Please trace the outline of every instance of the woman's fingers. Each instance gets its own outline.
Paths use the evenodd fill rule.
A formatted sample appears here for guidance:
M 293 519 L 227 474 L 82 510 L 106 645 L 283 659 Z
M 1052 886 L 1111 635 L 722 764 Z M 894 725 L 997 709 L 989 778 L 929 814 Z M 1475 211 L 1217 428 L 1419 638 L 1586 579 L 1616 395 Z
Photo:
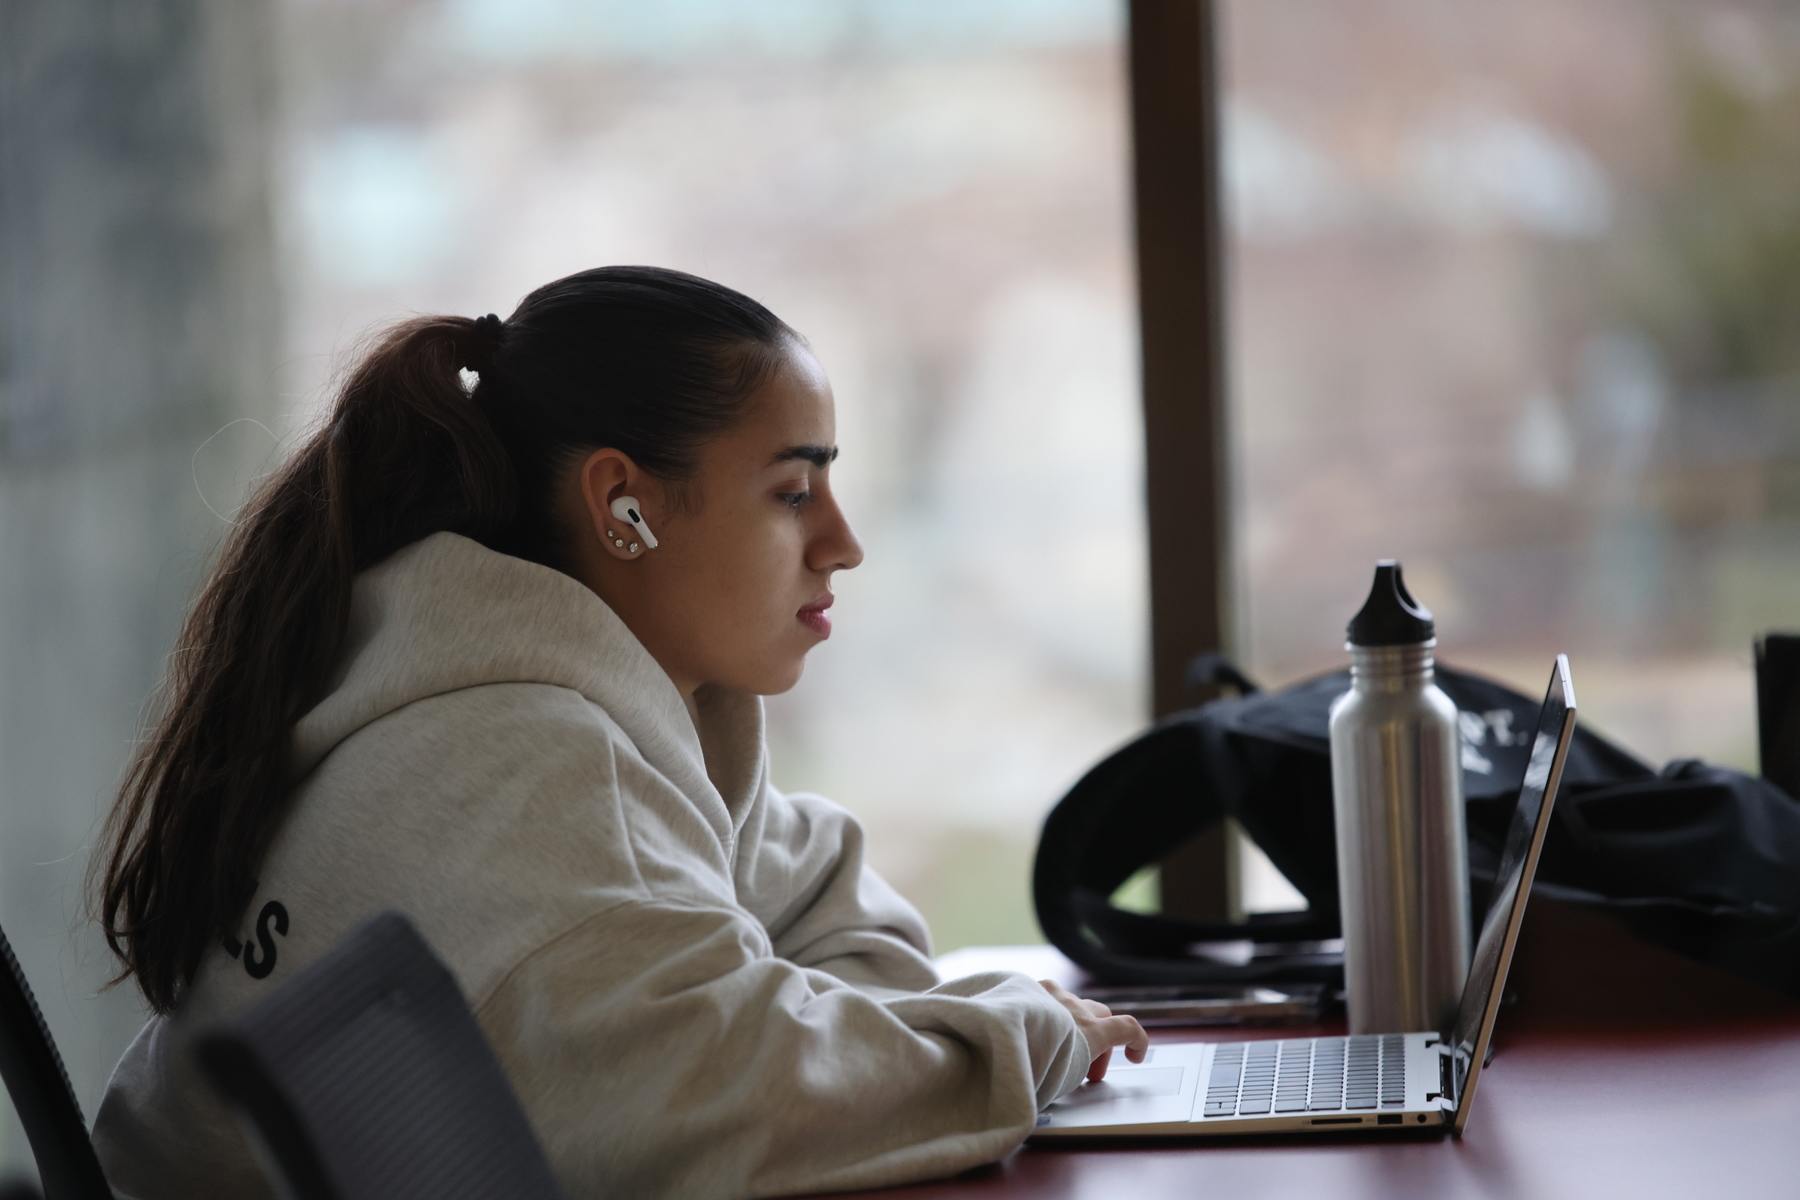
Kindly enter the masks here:
M 1140 1063 L 1146 1059 L 1149 1046 L 1149 1036 L 1136 1018 L 1128 1015 L 1105 1017 L 1095 1023 L 1106 1051 L 1093 1059 L 1086 1078 L 1091 1082 L 1100 1082 L 1104 1077 L 1111 1058 L 1112 1048 L 1123 1046 L 1129 1062 Z
M 1038 980 L 1039 984 L 1069 1010 L 1086 1036 L 1090 1048 L 1100 1051 L 1090 1063 L 1086 1078 L 1091 1082 L 1099 1082 L 1104 1078 L 1114 1048 L 1124 1047 L 1127 1060 L 1137 1064 L 1146 1060 L 1150 1039 L 1138 1019 L 1128 1015 L 1113 1015 L 1109 1007 L 1097 1001 L 1076 996 L 1052 980 Z
M 1128 1015 L 1107 1018 L 1103 1023 L 1112 1036 L 1108 1044 L 1125 1046 L 1128 1059 L 1141 1062 L 1149 1047 L 1148 1034 L 1136 1018 Z

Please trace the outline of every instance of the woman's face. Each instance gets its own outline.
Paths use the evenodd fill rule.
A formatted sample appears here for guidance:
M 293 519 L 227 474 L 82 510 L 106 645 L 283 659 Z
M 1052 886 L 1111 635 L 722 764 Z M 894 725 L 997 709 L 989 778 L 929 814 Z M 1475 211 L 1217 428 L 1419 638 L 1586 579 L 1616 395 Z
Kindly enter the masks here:
M 743 420 L 700 450 L 698 470 L 687 488 L 692 511 L 674 511 L 664 486 L 615 449 L 597 450 L 582 463 L 579 482 L 592 542 L 583 548 L 585 581 L 615 610 L 687 697 L 701 684 L 714 683 L 762 695 L 785 692 L 800 679 L 805 654 L 829 635 L 829 625 L 803 620 L 799 612 L 828 598 L 833 573 L 859 565 L 864 555 L 829 487 L 830 460 L 836 456 L 834 403 L 828 379 L 809 350 L 790 344 L 781 367 L 749 400 Z M 614 498 L 633 495 L 658 546 L 652 550 L 609 510 Z M 626 541 L 624 549 L 603 535 L 610 528 Z

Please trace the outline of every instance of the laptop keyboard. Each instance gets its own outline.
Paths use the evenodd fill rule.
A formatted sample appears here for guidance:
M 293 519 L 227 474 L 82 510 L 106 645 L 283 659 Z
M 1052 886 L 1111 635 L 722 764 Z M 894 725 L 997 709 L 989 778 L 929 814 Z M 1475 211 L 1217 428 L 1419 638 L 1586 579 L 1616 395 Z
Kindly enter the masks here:
M 1329 1110 L 1391 1108 L 1405 1106 L 1405 1036 L 1396 1034 L 1237 1043 L 1219 1045 L 1214 1057 L 1203 1109 L 1204 1118 Z

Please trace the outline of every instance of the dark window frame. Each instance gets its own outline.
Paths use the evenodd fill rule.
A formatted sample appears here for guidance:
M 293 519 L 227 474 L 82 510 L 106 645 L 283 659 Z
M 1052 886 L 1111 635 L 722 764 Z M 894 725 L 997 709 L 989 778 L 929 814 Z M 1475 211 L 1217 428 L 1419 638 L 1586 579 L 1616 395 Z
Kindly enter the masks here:
M 1226 370 L 1215 0 L 1128 0 L 1127 42 L 1145 444 L 1153 713 L 1158 718 L 1208 698 L 1186 686 L 1186 665 L 1204 650 L 1229 653 L 1230 469 L 1226 421 Z M 1164 910 L 1204 918 L 1226 917 L 1241 911 L 1234 834 L 1222 826 L 1178 849 L 1161 866 L 1161 896 Z

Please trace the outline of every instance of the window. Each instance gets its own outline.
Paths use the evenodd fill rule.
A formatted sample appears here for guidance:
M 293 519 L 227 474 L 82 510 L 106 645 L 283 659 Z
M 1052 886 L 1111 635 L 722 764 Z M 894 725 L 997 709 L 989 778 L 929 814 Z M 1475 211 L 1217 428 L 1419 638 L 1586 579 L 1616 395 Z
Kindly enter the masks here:
M 1752 638 L 1800 615 L 1800 299 L 1800 186 L 1800 18 L 1782 5 L 1615 2 L 1470 6 L 1403 0 L 1360 6 L 1353 21 L 1337 4 L 1228 2 L 1220 7 L 1232 430 L 1238 466 L 1239 641 L 1252 674 L 1271 686 L 1343 664 L 1342 634 L 1381 555 L 1402 559 L 1412 591 L 1437 614 L 1441 658 L 1538 693 L 1554 651 L 1569 651 L 1586 722 L 1654 763 L 1689 755 L 1756 769 Z

